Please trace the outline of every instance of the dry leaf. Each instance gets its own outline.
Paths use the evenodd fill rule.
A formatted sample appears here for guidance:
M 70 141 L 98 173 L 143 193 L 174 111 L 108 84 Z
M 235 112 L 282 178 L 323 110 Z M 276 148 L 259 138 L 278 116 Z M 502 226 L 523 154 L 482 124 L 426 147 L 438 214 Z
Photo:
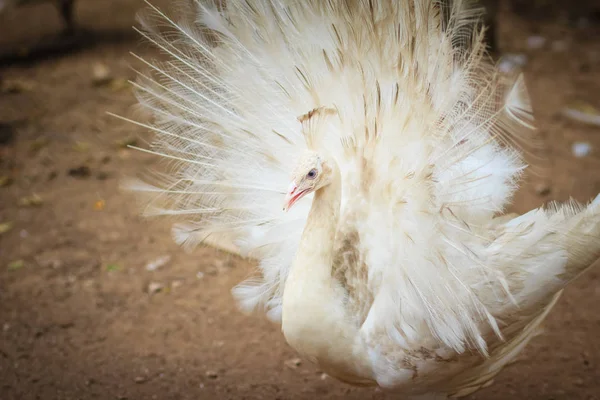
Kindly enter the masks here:
M 43 136 L 32 141 L 29 146 L 30 151 L 34 153 L 37 152 L 48 145 L 49 144 L 49 140 Z
M 22 260 L 16 260 L 11 262 L 10 262 L 7 267 L 10 270 L 14 270 L 22 268 L 24 265 L 24 261 Z
M 106 270 L 110 272 L 111 271 L 118 271 L 120 268 L 120 266 L 116 264 L 109 264 L 106 266 Z
M 562 114 L 566 117 L 572 120 L 583 123 L 598 126 L 600 126 L 600 111 L 592 105 L 586 102 L 579 100 L 577 100 L 572 102 L 566 107 L 562 110 Z
M 11 222 L 3 222 L 5 223 L 0 223 L 0 235 L 9 232 L 13 227 L 13 223 Z
M 88 143 L 84 142 L 79 142 L 79 141 L 75 143 L 73 147 L 74 150 L 80 152 L 86 152 L 89 150 L 90 146 Z
M 26 207 L 38 207 L 42 205 L 44 201 L 43 200 L 40 196 L 36 194 L 31 194 L 33 195 L 23 197 L 18 201 L 19 206 Z
M 126 137 L 126 138 L 119 140 L 115 142 L 116 146 L 120 148 L 127 148 L 130 146 L 136 146 L 137 142 L 137 139 L 133 137 Z
M 118 92 L 129 88 L 129 82 L 127 79 L 121 78 L 116 78 L 118 79 L 113 79 L 109 84 L 108 82 L 108 87 L 111 91 L 116 92 Z
M 94 203 L 94 209 L 97 211 L 102 211 L 105 207 L 105 201 L 103 200 L 99 200 Z
M 0 92 L 8 94 L 16 94 L 24 92 L 30 92 L 35 88 L 36 84 L 32 81 L 20 80 L 3 80 L 0 85 Z
M 9 186 L 13 183 L 13 179 L 11 177 L 5 176 L 0 176 L 0 187 L 5 187 Z
M 595 107 L 591 104 L 581 100 L 576 100 L 567 106 L 571 109 L 577 110 L 586 114 L 591 115 L 599 115 L 600 111 Z

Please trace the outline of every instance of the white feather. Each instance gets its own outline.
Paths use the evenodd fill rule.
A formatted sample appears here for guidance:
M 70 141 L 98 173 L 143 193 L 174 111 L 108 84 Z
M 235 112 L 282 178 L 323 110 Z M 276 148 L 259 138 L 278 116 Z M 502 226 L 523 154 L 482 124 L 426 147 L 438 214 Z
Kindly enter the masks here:
M 597 202 L 583 211 L 560 208 L 553 212 L 535 210 L 505 224 L 493 220 L 508 204 L 526 165 L 520 149 L 533 142 L 534 122 L 523 78 L 499 76 L 486 58 L 481 31 L 476 30 L 477 11 L 456 0 L 444 9 L 441 2 L 424 0 L 404 1 L 228 1 L 225 8 L 212 1 L 196 1 L 192 24 L 176 22 L 152 7 L 173 32 L 163 35 L 147 24 L 141 33 L 168 56 L 168 62 L 142 61 L 150 71 L 137 82 L 139 100 L 156 116 L 149 128 L 158 134 L 153 153 L 168 159 L 173 171 L 162 192 L 154 187 L 136 187 L 157 195 L 150 207 L 153 213 L 185 215 L 187 221 L 173 230 L 176 242 L 192 246 L 220 233 L 232 238 L 243 253 L 260 260 L 261 276 L 243 283 L 233 291 L 243 310 L 264 309 L 273 320 L 280 320 L 283 291 L 313 198 L 305 197 L 287 214 L 280 209 L 295 161 L 307 147 L 297 118 L 318 106 L 334 108 L 338 116 L 330 120 L 324 137 L 320 138 L 342 170 L 342 224 L 360 233 L 360 250 L 368 267 L 368 278 L 360 284 L 374 297 L 361 330 L 368 339 L 383 330 L 393 343 L 406 349 L 432 340 L 458 355 L 474 348 L 494 360 L 497 342 L 519 308 L 527 315 L 518 322 L 534 320 L 566 282 L 589 265 L 600 248 L 587 237 L 598 238 L 600 213 Z M 380 372 L 378 382 L 398 383 L 400 374 L 394 366 L 400 359 L 372 350 L 374 369 Z M 529 339 L 510 333 L 516 347 Z M 365 160 L 371 173 L 365 190 Z

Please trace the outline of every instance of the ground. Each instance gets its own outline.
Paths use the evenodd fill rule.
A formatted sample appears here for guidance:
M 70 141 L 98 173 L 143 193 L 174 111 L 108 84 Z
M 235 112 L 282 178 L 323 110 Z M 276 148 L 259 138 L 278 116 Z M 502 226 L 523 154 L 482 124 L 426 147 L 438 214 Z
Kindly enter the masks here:
M 134 137 L 143 147 L 144 130 L 106 115 L 106 111 L 135 116 L 135 100 L 124 80 L 135 76 L 128 66 L 137 65 L 129 50 L 148 56 L 152 51 L 132 32 L 133 16 L 142 1 L 110 0 L 99 2 L 80 0 L 75 14 L 79 25 L 94 33 L 97 40 L 73 53 L 49 56 L 37 61 L 4 62 L 0 74 L 3 81 L 0 106 L 0 220 L 0 399 L 13 399 L 373 399 L 394 399 L 378 390 L 352 388 L 323 375 L 316 367 L 301 359 L 286 344 L 278 327 L 259 317 L 246 317 L 236 309 L 229 290 L 252 271 L 252 264 L 207 247 L 186 254 L 170 240 L 169 221 L 140 219 L 138 203 L 118 186 L 123 179 L 153 166 L 155 158 L 122 147 Z M 527 54 L 528 62 L 525 68 L 541 133 L 546 138 L 550 177 L 547 187 L 532 177 L 515 197 L 513 211 L 522 212 L 551 200 L 588 200 L 600 192 L 600 128 L 566 120 L 559 111 L 575 99 L 600 107 L 600 27 L 580 22 L 578 28 L 556 19 L 527 20 L 504 8 L 500 17 L 500 44 L 504 52 Z M 492 386 L 473 395 L 471 399 L 600 399 L 600 316 L 597 305 L 600 300 L 600 267 L 596 267 L 572 284 L 548 320 L 545 333 L 528 348 L 521 361 L 505 370 Z M 44 4 L 0 16 L 0 49 L 56 33 L 61 23 L 51 4 Z M 574 141 L 591 144 L 591 154 L 577 159 L 570 150 Z M 528 49 L 527 38 L 536 34 L 548 39 L 542 49 Z M 150 272 L 146 265 L 168 255 L 169 262 Z

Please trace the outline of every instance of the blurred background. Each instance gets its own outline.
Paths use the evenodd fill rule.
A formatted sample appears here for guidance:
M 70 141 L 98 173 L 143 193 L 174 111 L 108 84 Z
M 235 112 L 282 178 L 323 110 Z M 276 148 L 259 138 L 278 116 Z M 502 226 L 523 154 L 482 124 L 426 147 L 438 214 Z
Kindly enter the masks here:
M 135 14 L 145 7 L 142 0 L 83 0 L 67 1 L 0 0 L 0 399 L 12 399 L 393 399 L 377 390 L 352 388 L 335 381 L 290 351 L 277 327 L 258 317 L 246 317 L 236 310 L 229 289 L 252 272 L 252 264 L 214 249 L 202 248 L 186 254 L 171 241 L 168 220 L 143 220 L 132 197 L 119 189 L 120 179 L 150 168 L 156 159 L 127 148 L 131 143 L 146 148 L 146 131 L 105 114 L 111 112 L 128 117 L 139 116 L 128 82 L 141 64 L 129 52 L 152 58 L 160 55 L 134 32 Z M 516 0 L 487 3 L 494 34 L 489 37 L 503 68 L 524 68 L 541 134 L 545 140 L 549 179 L 529 178 L 515 198 L 513 211 L 522 212 L 552 200 L 588 201 L 600 191 L 600 6 L 598 1 Z M 547 331 L 529 347 L 520 363 L 507 369 L 490 387 L 469 397 L 473 399 L 600 400 L 600 271 L 597 267 L 571 286 L 547 322 Z M 173 10 L 173 1 L 151 0 L 162 9 Z

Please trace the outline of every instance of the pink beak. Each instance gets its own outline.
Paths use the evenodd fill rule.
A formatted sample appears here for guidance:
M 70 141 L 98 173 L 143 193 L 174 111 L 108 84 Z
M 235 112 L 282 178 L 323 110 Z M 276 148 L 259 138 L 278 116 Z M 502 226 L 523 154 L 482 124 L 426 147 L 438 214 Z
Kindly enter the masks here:
M 285 197 L 283 211 L 287 212 L 296 202 L 306 194 L 306 191 L 298 191 L 298 188 L 295 182 L 291 182 L 288 188 L 288 191 Z

